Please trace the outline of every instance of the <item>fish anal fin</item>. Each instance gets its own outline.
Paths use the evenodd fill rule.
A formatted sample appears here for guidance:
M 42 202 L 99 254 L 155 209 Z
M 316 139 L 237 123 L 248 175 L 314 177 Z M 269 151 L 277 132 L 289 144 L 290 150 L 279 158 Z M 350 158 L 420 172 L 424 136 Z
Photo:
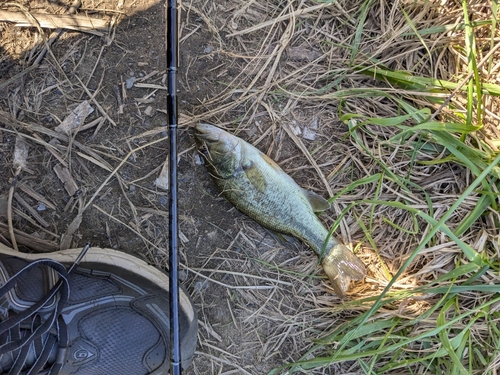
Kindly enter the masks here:
M 349 286 L 351 280 L 361 280 L 365 275 L 367 273 L 364 265 L 345 245 L 339 244 L 330 249 L 329 253 L 323 259 L 322 264 L 324 271 L 328 277 L 335 292 L 340 298 L 344 298 Z
M 310 191 L 303 189 L 304 194 L 308 200 L 314 212 L 321 212 L 326 210 L 330 207 L 330 203 L 326 199 L 319 195 L 311 191 Z
M 269 234 L 270 236 L 282 245 L 288 247 L 292 246 L 297 248 L 300 246 L 300 242 L 297 238 L 287 234 L 282 233 L 276 230 L 265 228 L 264 228 Z

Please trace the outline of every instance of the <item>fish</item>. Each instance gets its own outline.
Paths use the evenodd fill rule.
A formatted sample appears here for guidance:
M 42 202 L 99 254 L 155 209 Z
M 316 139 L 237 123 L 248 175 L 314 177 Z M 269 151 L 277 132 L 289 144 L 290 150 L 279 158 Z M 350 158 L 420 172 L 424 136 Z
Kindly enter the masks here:
M 209 172 L 223 196 L 239 210 L 264 227 L 276 232 L 296 237 L 315 251 L 335 293 L 341 298 L 345 298 L 351 280 L 360 280 L 365 276 L 366 270 L 362 261 L 349 249 L 335 238 L 331 236 L 316 214 L 330 208 L 329 201 L 317 194 L 302 188 L 268 156 L 252 145 L 240 138 L 213 125 L 207 124 L 195 124 L 194 129 L 194 136 Z

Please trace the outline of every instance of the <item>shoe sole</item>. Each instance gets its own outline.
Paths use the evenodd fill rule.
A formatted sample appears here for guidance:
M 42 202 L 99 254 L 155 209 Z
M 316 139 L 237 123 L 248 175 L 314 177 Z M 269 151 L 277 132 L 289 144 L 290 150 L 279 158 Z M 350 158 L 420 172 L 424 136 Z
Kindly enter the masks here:
M 148 264 L 142 260 L 136 257 L 120 251 L 106 248 L 90 247 L 80 263 L 95 263 L 111 265 L 126 270 L 134 270 L 134 272 L 152 282 L 167 293 L 169 292 L 169 278 L 168 274 Z M 28 260 L 35 260 L 43 258 L 49 258 L 58 262 L 69 264 L 73 263 L 81 253 L 82 249 L 71 249 L 54 252 L 44 253 L 24 253 L 16 251 L 0 243 L 0 253 L 17 257 Z M 190 298 L 183 288 L 180 288 L 179 297 L 180 307 L 189 319 L 189 329 L 186 335 L 183 339 L 183 347 L 192 348 L 196 347 L 197 333 L 197 316 Z M 187 363 L 183 367 L 188 367 L 192 357 L 186 361 Z

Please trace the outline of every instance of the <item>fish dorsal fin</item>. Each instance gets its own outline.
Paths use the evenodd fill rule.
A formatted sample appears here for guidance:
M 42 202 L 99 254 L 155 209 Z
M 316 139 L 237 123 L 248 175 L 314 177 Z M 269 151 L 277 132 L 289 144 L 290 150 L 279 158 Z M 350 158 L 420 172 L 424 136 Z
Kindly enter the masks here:
M 280 166 L 272 159 L 267 155 L 261 152 L 259 152 L 260 155 L 264 161 L 277 171 L 283 172 Z
M 260 151 L 260 155 L 265 162 L 272 168 L 283 178 L 293 185 L 294 185 L 298 186 L 291 176 L 288 175 L 275 161 L 265 154 L 261 152 Z
M 308 200 L 314 212 L 321 212 L 326 210 L 330 208 L 330 204 L 326 199 L 319 195 L 311 191 L 306 190 L 302 189 L 304 194 Z

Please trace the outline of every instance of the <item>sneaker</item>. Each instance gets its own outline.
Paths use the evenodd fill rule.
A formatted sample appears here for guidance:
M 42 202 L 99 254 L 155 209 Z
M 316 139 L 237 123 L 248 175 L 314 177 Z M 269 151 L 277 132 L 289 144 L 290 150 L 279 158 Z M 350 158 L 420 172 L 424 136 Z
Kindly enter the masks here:
M 168 374 L 170 366 L 170 324 L 169 316 L 168 275 L 131 255 L 108 249 L 90 248 L 83 259 L 74 270 L 68 271 L 81 252 L 81 248 L 42 254 L 28 254 L 17 252 L 0 244 L 0 373 L 18 374 L 77 375 L 113 375 Z M 192 361 L 197 341 L 197 317 L 191 299 L 182 288 L 180 294 L 180 311 L 181 363 L 184 370 Z

